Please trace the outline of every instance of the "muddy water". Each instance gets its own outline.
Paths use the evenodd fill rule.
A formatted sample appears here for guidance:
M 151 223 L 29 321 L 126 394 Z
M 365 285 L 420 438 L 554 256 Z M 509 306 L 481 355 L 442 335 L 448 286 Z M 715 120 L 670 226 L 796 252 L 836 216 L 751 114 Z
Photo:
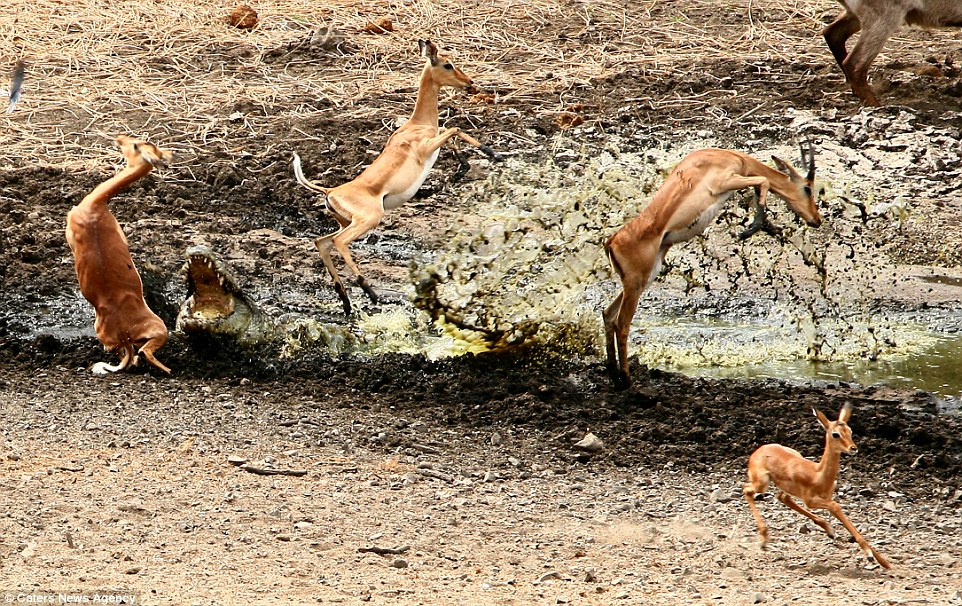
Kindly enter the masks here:
M 898 347 L 877 359 L 854 357 L 814 360 L 805 356 L 806 342 L 804 336 L 776 325 L 708 319 L 671 317 L 667 318 L 648 318 L 635 325 L 645 333 L 636 339 L 635 350 L 639 358 L 649 365 L 694 376 L 729 378 L 775 378 L 806 381 L 852 382 L 867 386 L 877 384 L 928 391 L 946 400 L 947 406 L 957 409 L 962 396 L 962 334 L 933 333 L 923 324 L 905 324 L 896 331 Z

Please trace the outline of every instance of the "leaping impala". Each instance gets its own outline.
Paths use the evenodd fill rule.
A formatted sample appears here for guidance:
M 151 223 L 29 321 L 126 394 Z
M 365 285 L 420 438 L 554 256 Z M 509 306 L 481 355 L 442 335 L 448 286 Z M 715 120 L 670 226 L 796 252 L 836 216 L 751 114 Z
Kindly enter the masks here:
M 327 209 L 340 226 L 337 231 L 316 239 L 315 244 L 334 283 L 334 287 L 342 302 L 346 316 L 351 314 L 351 301 L 331 258 L 331 248 L 337 249 L 360 286 L 375 304 L 378 300 L 377 294 L 362 275 L 349 250 L 351 243 L 376 227 L 382 219 L 386 210 L 397 208 L 412 198 L 420 188 L 438 157 L 441 147 L 453 137 L 458 137 L 492 157 L 496 157 L 493 151 L 457 128 L 439 128 L 438 109 L 439 90 L 445 86 L 472 90 L 472 80 L 444 55 L 439 55 L 437 47 L 429 40 L 419 40 L 420 53 L 427 61 L 422 72 L 415 106 L 410 119 L 392 134 L 381 154 L 354 180 L 334 188 L 326 188 L 304 177 L 299 156 L 294 152 L 293 167 L 297 181 L 304 186 L 325 196 Z
M 666 254 L 672 245 L 692 239 L 704 232 L 721 210 L 726 200 L 737 190 L 752 187 L 757 191 L 756 214 L 752 224 L 739 235 L 743 240 L 762 230 L 770 230 L 765 214 L 769 190 L 784 199 L 792 211 L 813 228 L 823 223 L 816 204 L 814 188 L 815 168 L 813 147 L 810 140 L 807 148 L 801 147 L 802 162 L 808 166 L 808 176 L 802 176 L 786 162 L 773 155 L 778 171 L 739 151 L 720 149 L 703 149 L 692 152 L 677 165 L 645 209 L 610 238 L 605 245 L 607 255 L 622 284 L 623 290 L 603 313 L 608 371 L 620 387 L 630 386 L 627 350 L 628 333 L 641 295 L 657 277 Z
M 173 155 L 149 143 L 121 135 L 115 139 L 127 161 L 126 169 L 99 185 L 68 213 L 66 221 L 66 238 L 74 256 L 76 272 L 82 294 L 96 308 L 95 331 L 106 350 L 117 352 L 121 359 L 118 365 L 97 362 L 92 369 L 96 375 L 119 371 L 137 363 L 139 358 L 134 348 L 140 345 L 139 353 L 150 363 L 169 375 L 171 370 L 154 357 L 154 352 L 168 341 L 168 331 L 162 319 L 150 310 L 144 299 L 142 282 L 130 254 L 127 240 L 118 222 L 107 205 L 110 199 L 152 171 L 155 166 L 164 166 Z
M 847 424 L 852 412 L 852 404 L 844 404 L 836 421 L 831 421 L 820 411 L 812 409 L 825 431 L 825 448 L 821 459 L 818 463 L 805 459 L 796 450 L 777 444 L 762 445 L 750 456 L 748 464 L 748 482 L 744 485 L 743 492 L 757 524 L 761 546 L 765 547 L 769 539 L 768 530 L 755 502 L 755 495 L 766 491 L 770 483 L 778 488 L 777 499 L 785 505 L 810 519 L 827 533 L 829 537 L 834 538 L 834 531 L 827 521 L 812 513 L 810 509 L 826 509 L 840 521 L 853 537 L 867 557 L 873 557 L 884 568 L 892 568 L 891 562 L 869 545 L 843 512 L 839 504 L 832 499 L 840 464 L 840 453 L 855 454 L 857 449 L 852 437 L 852 430 Z M 793 497 L 801 500 L 809 509 L 799 505 Z

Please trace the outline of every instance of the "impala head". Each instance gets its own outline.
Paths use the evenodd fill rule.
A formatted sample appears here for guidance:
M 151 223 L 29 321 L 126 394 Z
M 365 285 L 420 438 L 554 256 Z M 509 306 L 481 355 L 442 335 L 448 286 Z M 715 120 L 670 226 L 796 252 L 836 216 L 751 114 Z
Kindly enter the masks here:
M 466 89 L 470 93 L 473 89 L 472 79 L 453 64 L 448 56 L 439 53 L 436 45 L 428 40 L 419 40 L 419 46 L 421 54 L 428 61 L 424 71 L 430 72 L 431 77 L 438 87 L 446 86 Z
M 852 405 L 847 403 L 841 410 L 837 421 L 831 421 L 821 412 L 813 408 L 813 411 L 820 423 L 826 429 L 826 437 L 833 450 L 849 454 L 854 454 L 858 451 L 853 439 L 851 429 L 847 424 L 852 412 Z
M 165 167 L 171 160 L 173 155 L 170 151 L 162 150 L 149 142 L 137 140 L 125 135 L 120 135 L 116 137 L 116 142 L 127 160 L 129 165 L 139 164 L 145 161 L 155 167 Z
M 795 187 L 795 191 L 786 193 L 785 199 L 793 212 L 811 227 L 819 227 L 823 221 L 817 206 L 815 186 L 815 158 L 813 142 L 809 138 L 806 144 L 800 144 L 802 165 L 807 167 L 807 175 L 803 176 L 785 161 L 775 156 L 771 156 L 778 170 L 788 176 Z

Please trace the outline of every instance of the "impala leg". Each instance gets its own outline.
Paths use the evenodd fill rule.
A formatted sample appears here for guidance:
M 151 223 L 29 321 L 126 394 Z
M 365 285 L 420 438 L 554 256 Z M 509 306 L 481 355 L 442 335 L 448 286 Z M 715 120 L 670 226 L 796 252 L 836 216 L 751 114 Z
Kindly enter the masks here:
M 624 291 L 620 297 L 621 301 L 613 325 L 617 349 L 618 365 L 615 376 L 615 382 L 618 387 L 626 389 L 632 384 L 629 372 L 629 360 L 627 343 L 631 325 L 634 316 L 646 281 L 639 284 L 625 285 Z
M 105 362 L 98 362 L 93 365 L 91 369 L 92 373 L 100 376 L 120 371 L 125 369 L 131 365 L 131 360 L 135 357 L 133 351 L 133 346 L 126 345 L 122 347 L 122 353 L 119 354 L 121 358 L 120 362 L 115 365 L 111 365 Z
M 457 135 L 459 138 L 471 145 L 478 148 L 481 152 L 488 156 L 495 161 L 501 161 L 502 157 L 489 146 L 481 143 L 471 136 L 458 129 Z
M 852 89 L 865 105 L 877 106 L 880 102 L 867 81 L 868 70 L 889 37 L 900 26 L 900 14 L 896 11 L 884 11 L 876 15 L 877 19 L 865 24 L 859 39 L 843 62 L 842 66 Z
M 355 217 L 355 221 L 345 229 L 334 235 L 332 239 L 333 245 L 342 256 L 349 269 L 353 274 L 358 284 L 369 297 L 372 303 L 378 303 L 379 299 L 375 291 L 367 282 L 361 273 L 350 252 L 349 247 L 351 243 L 376 227 L 383 216 L 383 210 L 363 218 Z
M 847 517 L 838 503 L 830 499 L 816 498 L 807 503 L 810 507 L 820 509 L 826 509 L 832 513 L 843 525 L 853 537 L 862 550 L 866 557 L 873 557 L 883 567 L 887 569 L 891 569 L 892 565 L 885 557 L 873 548 L 867 542 Z
M 764 549 L 767 545 L 769 541 L 769 537 L 768 528 L 757 506 L 755 499 L 755 495 L 765 491 L 756 491 L 751 484 L 745 484 L 743 488 L 743 494 L 750 508 L 758 530 L 760 546 Z
M 331 257 L 331 251 L 333 247 L 332 238 L 344 230 L 339 230 L 325 236 L 320 237 L 315 240 L 315 245 L 334 283 L 334 288 L 342 302 L 345 315 L 349 316 L 351 313 L 351 303 L 346 289 L 342 282 Z
M 617 318 L 621 308 L 624 292 L 622 291 L 608 307 L 603 313 L 603 321 L 605 333 L 607 364 L 607 370 L 612 380 L 617 380 L 618 361 L 615 346 L 615 327 Z
M 752 471 L 752 459 L 749 460 L 748 482 L 743 485 L 743 496 L 745 497 L 757 526 L 760 545 L 764 549 L 769 541 L 769 537 L 768 528 L 757 506 L 755 495 L 763 493 L 768 489 L 769 479 L 767 474 L 757 475 Z
M 847 40 L 856 33 L 861 30 L 861 24 L 858 18 L 854 15 L 844 11 L 838 18 L 823 30 L 823 36 L 837 63 L 843 70 L 847 80 L 849 75 L 845 71 L 844 61 L 847 55 L 846 44 Z
M 748 228 L 741 232 L 738 236 L 740 240 L 744 240 L 750 237 L 759 231 L 764 230 L 769 226 L 767 215 L 767 197 L 769 190 L 769 183 L 767 179 L 763 177 L 741 177 L 725 185 L 727 186 L 732 185 L 731 189 L 739 189 L 750 186 L 754 187 L 756 194 L 755 207 L 756 213 Z
M 835 538 L 835 531 L 827 521 L 801 506 L 789 495 L 780 490 L 777 495 L 777 499 L 788 507 L 810 519 L 824 531 L 830 538 Z
M 158 368 L 170 376 L 171 370 L 154 357 L 154 352 L 166 344 L 168 340 L 168 334 L 166 330 L 148 338 L 147 342 L 141 347 L 139 351 L 149 363 Z

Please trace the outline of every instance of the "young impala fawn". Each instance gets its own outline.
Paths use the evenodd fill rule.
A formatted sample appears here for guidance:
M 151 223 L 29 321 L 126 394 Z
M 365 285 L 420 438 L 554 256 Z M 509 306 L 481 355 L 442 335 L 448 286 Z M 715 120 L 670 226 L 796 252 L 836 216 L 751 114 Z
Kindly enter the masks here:
M 457 128 L 439 128 L 438 105 L 439 90 L 443 87 L 472 89 L 472 80 L 446 57 L 438 54 L 438 48 L 429 40 L 421 40 L 418 45 L 426 63 L 422 71 L 415 107 L 409 120 L 392 134 L 381 154 L 354 180 L 334 188 L 326 188 L 304 177 L 299 156 L 295 153 L 293 159 L 294 175 L 300 184 L 325 196 L 327 209 L 340 226 L 337 231 L 316 239 L 315 245 L 334 283 L 334 287 L 342 302 L 345 314 L 351 315 L 351 301 L 331 258 L 332 248 L 338 251 L 359 285 L 375 304 L 378 300 L 377 294 L 364 278 L 349 251 L 350 244 L 376 227 L 382 219 L 386 210 L 397 208 L 412 198 L 420 188 L 437 159 L 442 146 L 455 135 L 494 158 L 494 152 Z
M 697 237 L 707 229 L 734 191 L 753 186 L 757 194 L 757 213 L 753 222 L 739 237 L 744 239 L 769 226 L 766 218 L 767 198 L 769 190 L 784 199 L 792 211 L 812 227 L 818 227 L 823 222 L 815 202 L 814 180 L 815 176 L 814 149 L 809 140 L 806 159 L 806 147 L 801 147 L 803 163 L 807 164 L 808 174 L 804 177 L 782 160 L 773 156 L 777 170 L 739 151 L 720 149 L 703 149 L 692 152 L 676 166 L 645 209 L 610 238 L 605 245 L 606 253 L 623 286 L 623 290 L 603 313 L 608 370 L 618 387 L 629 387 L 627 344 L 629 330 L 641 296 L 655 279 L 670 247 Z
M 828 510 L 852 535 L 867 557 L 873 557 L 884 568 L 892 568 L 891 562 L 869 545 L 843 512 L 840 505 L 832 499 L 840 463 L 840 453 L 855 454 L 857 449 L 852 437 L 852 430 L 847 424 L 852 412 L 852 404 L 844 404 L 836 421 L 831 421 L 820 411 L 812 409 L 825 431 L 825 448 L 821 459 L 818 463 L 805 459 L 796 450 L 777 444 L 762 445 L 750 456 L 748 464 L 748 482 L 744 485 L 743 492 L 757 524 L 761 544 L 764 549 L 769 539 L 768 530 L 755 501 L 755 495 L 766 491 L 770 483 L 777 487 L 777 499 L 790 508 L 810 519 L 827 533 L 829 537 L 834 538 L 834 531 L 828 522 L 810 511 L 820 509 Z M 802 501 L 809 509 L 798 504 L 793 497 Z
M 153 170 L 154 166 L 164 166 L 173 155 L 149 143 L 121 135 L 116 140 L 127 161 L 126 169 L 99 185 L 68 213 L 66 223 L 66 237 L 75 259 L 75 267 L 82 295 L 95 307 L 95 332 L 107 351 L 117 351 L 121 359 L 117 366 L 98 361 L 92 369 L 95 374 L 115 372 L 137 364 L 139 357 L 133 352 L 136 346 L 141 345 L 139 352 L 150 363 L 169 375 L 170 369 L 155 358 L 154 353 L 168 341 L 168 331 L 162 319 L 151 311 L 144 300 L 142 281 L 131 257 L 127 240 L 118 222 L 107 206 L 110 199 Z

